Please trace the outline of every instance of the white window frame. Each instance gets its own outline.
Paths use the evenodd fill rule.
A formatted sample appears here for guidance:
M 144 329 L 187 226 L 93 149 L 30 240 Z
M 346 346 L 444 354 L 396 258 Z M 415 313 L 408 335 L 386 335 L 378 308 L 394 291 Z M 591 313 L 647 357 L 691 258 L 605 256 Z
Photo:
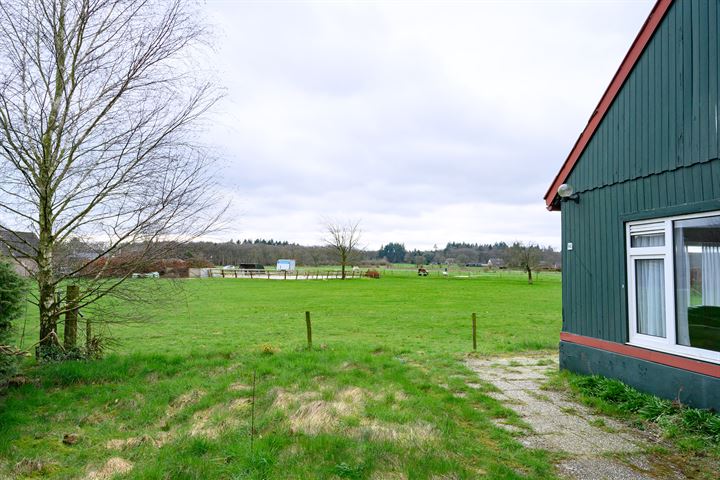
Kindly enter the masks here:
M 625 230 L 626 247 L 627 284 L 629 331 L 629 340 L 628 344 L 636 346 L 696 359 L 720 364 L 720 352 L 677 344 L 676 310 L 675 299 L 674 222 L 678 220 L 690 219 L 714 216 L 720 216 L 720 211 L 713 211 L 700 213 L 627 222 Z M 637 333 L 637 312 L 635 263 L 637 259 L 664 259 L 665 301 L 665 338 Z M 664 247 L 631 247 L 631 234 L 644 233 L 664 233 Z

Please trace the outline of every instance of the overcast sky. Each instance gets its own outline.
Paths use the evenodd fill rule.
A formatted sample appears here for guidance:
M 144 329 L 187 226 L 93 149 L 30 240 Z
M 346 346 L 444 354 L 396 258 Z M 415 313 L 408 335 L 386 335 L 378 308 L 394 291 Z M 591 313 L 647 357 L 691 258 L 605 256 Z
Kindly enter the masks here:
M 580 2 L 500 1 L 330 2 L 207 0 L 205 7 L 215 31 L 216 55 L 209 59 L 227 95 L 211 115 L 208 139 L 221 161 L 223 190 L 232 202 L 229 228 L 217 238 L 273 238 L 307 244 L 320 243 L 322 217 L 361 220 L 365 246 L 374 249 L 387 242 L 403 242 L 409 248 L 430 248 L 450 241 L 485 242 L 522 240 L 560 247 L 559 213 L 546 212 L 542 198 L 654 4 L 652 0 Z

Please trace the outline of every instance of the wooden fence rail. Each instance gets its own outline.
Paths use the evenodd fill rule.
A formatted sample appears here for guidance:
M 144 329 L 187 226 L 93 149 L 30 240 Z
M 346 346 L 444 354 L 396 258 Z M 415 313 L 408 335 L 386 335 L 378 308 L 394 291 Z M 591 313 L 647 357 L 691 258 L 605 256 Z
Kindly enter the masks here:
M 342 278 L 342 272 L 339 270 L 309 270 L 305 271 L 297 270 L 293 271 L 281 270 L 247 269 L 234 269 L 211 268 L 206 269 L 207 275 L 200 274 L 199 277 L 218 278 L 234 278 L 295 280 L 326 279 L 338 279 Z M 361 278 L 365 276 L 366 271 L 349 269 L 345 271 L 347 279 Z

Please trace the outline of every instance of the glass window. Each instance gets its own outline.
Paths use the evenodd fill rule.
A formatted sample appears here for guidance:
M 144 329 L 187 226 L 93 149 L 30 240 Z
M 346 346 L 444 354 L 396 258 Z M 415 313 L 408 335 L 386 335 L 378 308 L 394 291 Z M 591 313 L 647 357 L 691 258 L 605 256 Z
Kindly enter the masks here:
M 664 233 L 652 233 L 648 234 L 639 234 L 631 236 L 631 247 L 661 247 L 665 245 L 665 237 Z
M 664 259 L 635 259 L 637 333 L 660 337 L 666 337 L 665 297 Z
M 720 216 L 674 221 L 676 330 L 678 344 L 720 352 Z
M 720 211 L 626 223 L 626 248 L 628 273 L 629 339 L 630 344 L 713 362 L 720 364 Z

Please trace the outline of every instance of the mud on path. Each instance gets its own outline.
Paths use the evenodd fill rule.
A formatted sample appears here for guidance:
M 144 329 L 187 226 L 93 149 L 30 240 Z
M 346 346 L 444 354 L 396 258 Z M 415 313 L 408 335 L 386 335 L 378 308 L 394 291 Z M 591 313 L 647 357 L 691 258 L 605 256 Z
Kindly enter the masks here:
M 500 401 L 507 407 L 515 411 L 530 428 L 523 428 L 505 423 L 500 418 L 495 424 L 512 432 L 522 444 L 528 447 L 561 453 L 563 459 L 556 465 L 559 477 L 570 479 L 656 480 L 661 479 L 682 479 L 687 478 L 677 466 L 660 461 L 647 453 L 652 444 L 647 434 L 616 420 L 594 413 L 585 406 L 573 401 L 565 393 L 543 390 L 539 387 L 547 380 L 548 373 L 558 369 L 557 356 L 540 355 L 519 357 L 469 358 L 465 364 L 478 375 L 479 380 L 492 384 L 498 391 L 483 392 Z M 468 383 L 469 387 L 487 390 L 482 383 Z

